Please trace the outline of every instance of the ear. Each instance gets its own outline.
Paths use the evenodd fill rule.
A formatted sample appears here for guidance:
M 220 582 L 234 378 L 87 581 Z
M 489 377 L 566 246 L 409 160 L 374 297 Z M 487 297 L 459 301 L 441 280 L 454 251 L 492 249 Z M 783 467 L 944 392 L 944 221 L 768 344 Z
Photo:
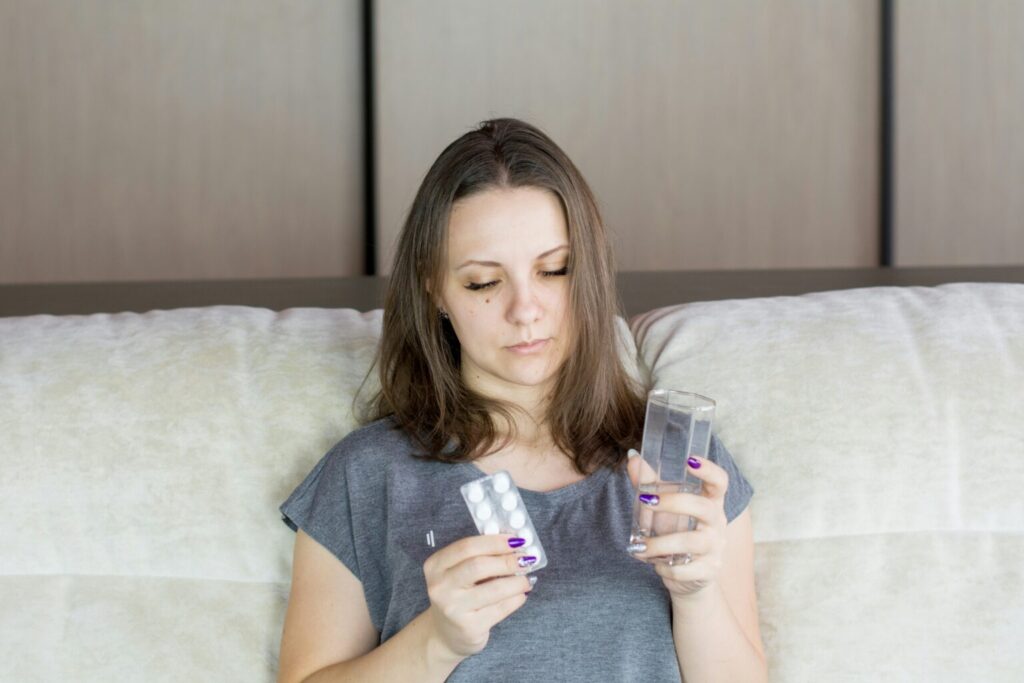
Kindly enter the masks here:
M 441 307 L 440 303 L 434 295 L 431 283 L 429 279 L 424 281 L 424 286 L 429 298 L 431 303 L 436 309 Z
M 443 302 L 438 294 L 434 293 L 432 284 L 429 278 L 424 281 L 424 287 L 433 306 L 438 309 L 443 309 L 444 307 Z

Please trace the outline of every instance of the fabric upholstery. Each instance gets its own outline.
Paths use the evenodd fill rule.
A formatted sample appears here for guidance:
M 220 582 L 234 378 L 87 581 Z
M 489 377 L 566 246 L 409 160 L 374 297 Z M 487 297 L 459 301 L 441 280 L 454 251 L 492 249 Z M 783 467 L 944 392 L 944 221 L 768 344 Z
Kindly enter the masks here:
M 629 322 L 621 321 L 622 355 L 633 371 L 661 386 L 704 392 L 718 401 L 715 429 L 757 490 L 752 502 L 761 622 L 773 680 L 1019 680 L 1024 660 L 1017 646 L 1024 624 L 1024 285 L 963 283 L 930 288 L 872 288 L 783 297 L 695 303 L 648 312 Z M 356 426 L 351 404 L 379 339 L 382 311 L 300 308 L 277 312 L 237 305 L 136 313 L 0 318 L 0 489 L 4 500 L 0 543 L 0 680 L 274 681 L 295 535 L 282 524 L 276 508 L 330 446 Z
M 717 400 L 714 427 L 756 490 L 751 505 L 762 631 L 773 677 L 776 681 L 844 680 L 1014 681 L 1024 678 L 1024 657 L 1019 648 L 1024 620 L 1024 284 L 957 283 L 933 287 L 877 287 L 768 298 L 691 303 L 648 312 L 631 319 L 643 367 L 655 386 L 692 391 Z

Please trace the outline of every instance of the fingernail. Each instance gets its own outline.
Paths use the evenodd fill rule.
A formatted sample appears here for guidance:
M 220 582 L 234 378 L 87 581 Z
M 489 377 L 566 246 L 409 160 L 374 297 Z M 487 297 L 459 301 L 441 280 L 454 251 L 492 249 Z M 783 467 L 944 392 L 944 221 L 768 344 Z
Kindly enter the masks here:
M 528 555 L 519 557 L 517 561 L 520 567 L 526 567 L 531 565 L 535 563 L 539 559 L 535 556 Z
M 692 456 L 688 458 L 688 464 L 695 469 L 699 469 L 701 466 L 700 462 Z
M 518 537 L 513 537 L 508 540 L 509 546 L 513 548 L 518 548 L 525 544 L 525 539 Z
M 527 577 L 531 587 L 535 586 L 535 585 L 537 581 L 537 576 L 535 575 L 531 575 Z
M 658 495 L 654 494 L 648 494 L 644 493 L 639 495 L 639 500 L 644 504 L 652 506 L 657 505 L 660 499 Z
M 641 454 L 640 453 L 634 449 L 629 449 L 627 454 L 629 459 L 630 458 L 637 457 Z
M 646 551 L 646 544 L 641 542 L 635 542 L 637 543 L 632 543 L 627 546 L 627 552 L 632 553 L 637 553 Z

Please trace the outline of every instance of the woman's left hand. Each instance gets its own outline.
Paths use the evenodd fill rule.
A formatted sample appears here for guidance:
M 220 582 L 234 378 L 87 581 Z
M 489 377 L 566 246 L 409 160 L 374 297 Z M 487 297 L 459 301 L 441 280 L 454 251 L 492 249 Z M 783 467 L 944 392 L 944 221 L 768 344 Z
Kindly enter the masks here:
M 650 502 L 652 512 L 671 513 L 685 516 L 678 524 L 685 529 L 689 526 L 685 517 L 692 516 L 697 520 L 696 528 L 646 539 L 646 550 L 630 553 L 638 559 L 647 561 L 655 557 L 689 553 L 692 559 L 684 565 L 680 559 L 673 566 L 663 562 L 654 563 L 655 571 L 660 575 L 674 602 L 692 600 L 702 596 L 703 589 L 717 581 L 721 570 L 727 538 L 727 520 L 724 510 L 724 499 L 728 484 L 728 472 L 707 458 L 693 458 L 688 467 L 689 473 L 703 481 L 703 493 L 670 493 L 657 496 L 644 495 Z M 636 491 L 641 467 L 646 465 L 640 457 L 631 457 L 627 468 Z

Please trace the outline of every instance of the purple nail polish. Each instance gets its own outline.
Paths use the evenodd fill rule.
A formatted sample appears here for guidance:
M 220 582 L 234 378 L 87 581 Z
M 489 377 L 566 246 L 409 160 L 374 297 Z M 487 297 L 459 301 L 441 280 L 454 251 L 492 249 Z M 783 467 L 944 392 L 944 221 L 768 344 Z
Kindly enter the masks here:
M 639 495 L 639 499 L 642 503 L 653 506 L 653 505 L 657 505 L 660 499 L 658 495 L 654 494 L 649 494 L 645 493 Z
M 688 460 L 688 464 L 695 469 L 699 469 L 701 466 L 700 462 L 694 458 L 689 456 Z
M 535 556 L 528 555 L 519 557 L 517 561 L 520 567 L 526 567 L 532 565 L 539 559 Z
M 509 546 L 513 548 L 518 548 L 525 544 L 525 539 L 518 537 L 513 537 L 508 540 Z

